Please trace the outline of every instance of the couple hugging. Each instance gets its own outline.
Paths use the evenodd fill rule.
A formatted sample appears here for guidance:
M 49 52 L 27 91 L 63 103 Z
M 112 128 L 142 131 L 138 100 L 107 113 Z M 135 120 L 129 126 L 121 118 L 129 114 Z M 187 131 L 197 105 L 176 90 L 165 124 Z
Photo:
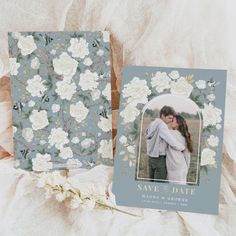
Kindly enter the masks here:
M 186 183 L 187 181 L 187 176 L 190 163 L 190 155 L 193 151 L 193 147 L 192 143 L 191 136 L 188 130 L 188 126 L 185 119 L 181 116 L 176 114 L 175 110 L 169 106 L 164 106 L 160 111 L 160 118 L 156 118 L 153 122 L 150 123 L 146 130 L 145 135 L 146 140 L 147 144 L 147 154 L 149 157 L 149 177 L 153 180 L 165 180 L 177 182 Z

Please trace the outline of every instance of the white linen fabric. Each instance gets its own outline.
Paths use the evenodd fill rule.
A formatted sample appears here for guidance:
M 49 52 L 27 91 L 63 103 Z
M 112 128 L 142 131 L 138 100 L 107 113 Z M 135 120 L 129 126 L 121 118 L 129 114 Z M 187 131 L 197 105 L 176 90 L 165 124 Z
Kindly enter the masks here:
M 69 31 L 92 30 L 107 30 L 111 32 L 112 46 L 112 61 L 113 71 L 117 78 L 117 88 L 120 89 L 122 48 L 124 64 L 134 65 L 203 68 L 222 68 L 228 70 L 224 140 L 224 159 L 221 178 L 220 203 L 220 211 L 218 216 L 189 213 L 141 209 L 121 208 L 140 215 L 142 217 L 133 217 L 115 212 L 100 210 L 89 212 L 81 212 L 77 210 L 70 210 L 63 205 L 53 200 L 45 200 L 43 191 L 36 188 L 29 173 L 14 168 L 13 158 L 0 160 L 0 236 L 59 235 L 143 235 L 218 235 L 223 236 L 236 235 L 236 200 L 235 196 L 236 192 L 236 125 L 235 121 L 236 111 L 236 46 L 235 42 L 236 34 L 235 24 L 236 20 L 235 8 L 236 4 L 234 0 L 218 0 L 214 1 L 206 0 L 159 1 L 131 0 L 127 1 L 115 0 L 59 0 L 40 0 L 36 1 L 26 0 L 17 1 L 13 0 L 1 0 L 0 5 L 0 77 L 9 73 L 7 38 L 7 31 L 52 31 L 65 30 Z M 97 181 L 110 187 L 111 181 L 112 168 L 100 167 L 86 172 L 80 170 L 69 173 L 77 180 L 84 179 L 92 181 L 94 176 Z M 12 148 L 7 141 L 11 138 L 10 132 L 4 133 L 10 126 L 5 114 L 10 110 L 6 110 L 0 117 L 0 147 L 11 153 Z M 0 99 L 0 110 L 11 109 L 11 106 Z

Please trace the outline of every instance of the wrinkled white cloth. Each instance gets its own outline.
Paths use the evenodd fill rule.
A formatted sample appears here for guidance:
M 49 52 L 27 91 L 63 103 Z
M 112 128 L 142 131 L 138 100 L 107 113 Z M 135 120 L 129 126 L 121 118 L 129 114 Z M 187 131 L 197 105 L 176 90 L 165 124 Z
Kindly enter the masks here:
M 139 218 L 108 211 L 98 210 L 91 212 L 79 212 L 75 210 L 70 210 L 63 205 L 51 200 L 45 200 L 43 191 L 36 188 L 28 172 L 14 169 L 12 159 L 0 160 L 0 236 L 59 235 L 154 235 L 215 235 L 226 236 L 236 235 L 236 201 L 235 197 L 236 181 L 236 125 L 235 121 L 236 111 L 236 46 L 235 42 L 236 34 L 235 24 L 236 20 L 235 8 L 236 4 L 234 0 L 218 0 L 214 1 L 206 0 L 159 1 L 131 0 L 127 1 L 117 0 L 68 0 L 52 1 L 40 0 L 36 1 L 26 0 L 17 1 L 13 0 L 1 0 L 0 5 L 0 77 L 9 72 L 7 38 L 7 31 L 49 31 L 66 30 L 70 31 L 89 30 L 109 30 L 114 41 L 112 59 L 115 73 L 120 81 L 121 76 L 118 58 L 122 57 L 119 48 L 123 46 L 123 54 L 124 64 L 135 65 L 177 67 L 204 68 L 222 68 L 228 70 L 224 140 L 225 154 L 221 178 L 220 211 L 219 216 L 213 216 L 200 214 L 142 209 L 121 208 L 143 216 Z M 87 173 L 89 179 L 97 178 L 101 183 L 108 184 L 112 170 L 105 169 L 97 169 Z M 73 178 L 79 180 L 82 173 L 72 171 Z M 0 126 L 4 125 L 1 119 Z

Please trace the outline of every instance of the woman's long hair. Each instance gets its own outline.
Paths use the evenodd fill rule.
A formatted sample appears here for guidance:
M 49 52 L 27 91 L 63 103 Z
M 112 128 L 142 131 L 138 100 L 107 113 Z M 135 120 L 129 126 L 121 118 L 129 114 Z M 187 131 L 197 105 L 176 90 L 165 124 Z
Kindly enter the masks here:
M 188 130 L 188 126 L 185 119 L 181 116 L 180 115 L 176 115 L 175 117 L 177 122 L 179 126 L 178 129 L 182 135 L 183 135 L 186 141 L 188 150 L 192 153 L 193 151 L 193 145 L 191 137 L 191 135 Z

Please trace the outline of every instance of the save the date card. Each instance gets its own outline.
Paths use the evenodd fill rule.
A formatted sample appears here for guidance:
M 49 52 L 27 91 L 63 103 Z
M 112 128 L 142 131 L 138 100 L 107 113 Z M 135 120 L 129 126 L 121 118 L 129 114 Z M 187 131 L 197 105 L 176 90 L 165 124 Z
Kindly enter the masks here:
M 226 70 L 149 67 L 126 66 L 123 70 L 123 80 L 121 90 L 120 107 L 116 145 L 115 164 L 113 190 L 118 205 L 184 211 L 211 214 L 218 214 L 220 177 L 221 172 L 223 133 L 224 116 L 226 85 Z

